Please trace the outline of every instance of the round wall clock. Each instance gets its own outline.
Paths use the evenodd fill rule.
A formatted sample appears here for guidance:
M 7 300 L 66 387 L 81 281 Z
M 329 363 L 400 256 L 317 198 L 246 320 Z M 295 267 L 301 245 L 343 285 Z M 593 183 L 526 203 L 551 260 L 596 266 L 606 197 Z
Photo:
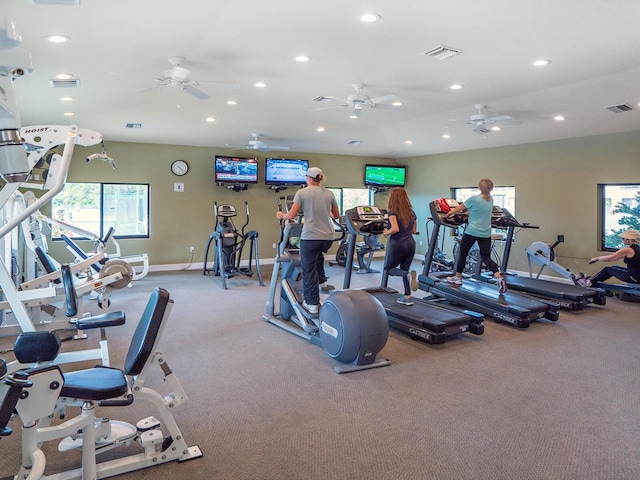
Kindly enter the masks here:
M 175 160 L 171 165 L 171 172 L 177 176 L 181 176 L 185 175 L 188 171 L 189 170 L 189 166 L 187 162 L 183 160 Z

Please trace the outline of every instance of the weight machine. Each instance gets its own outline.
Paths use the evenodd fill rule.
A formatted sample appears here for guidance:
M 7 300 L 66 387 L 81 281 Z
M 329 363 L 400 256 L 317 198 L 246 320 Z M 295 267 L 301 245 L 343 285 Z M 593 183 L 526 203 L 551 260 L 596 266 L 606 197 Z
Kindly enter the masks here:
M 201 457 L 202 453 L 198 446 L 188 446 L 170 410 L 188 400 L 186 394 L 176 376 L 157 347 L 173 305 L 167 290 L 156 288 L 149 300 L 134 334 L 122 369 L 98 367 L 62 373 L 57 361 L 61 341 L 56 331 L 23 332 L 16 341 L 13 350 L 17 362 L 27 367 L 14 371 L 4 361 L 0 362 L 0 438 L 10 435 L 12 431 L 7 424 L 15 413 L 22 425 L 22 448 L 21 465 L 15 478 L 34 480 L 72 480 L 106 478 L 148 467 L 174 461 L 180 462 Z M 98 407 L 125 408 L 135 402 L 146 402 L 153 407 L 153 415 L 140 420 L 135 425 L 95 415 Z M 45 475 L 47 460 L 53 449 L 43 449 L 43 444 L 58 440 L 58 450 L 62 455 L 74 450 L 82 452 L 82 467 Z M 161 368 L 164 381 L 172 391 L 165 395 L 147 385 L 152 369 Z M 140 452 L 123 457 L 112 457 L 99 461 L 97 454 L 136 443 Z M 105 326 L 124 324 L 124 312 L 112 312 L 91 320 Z M 74 416 L 70 415 L 76 408 L 79 413 Z M 56 416 L 61 420 L 53 425 Z
M 203 275 L 211 273 L 221 278 L 223 288 L 227 289 L 226 279 L 239 275 L 247 277 L 253 277 L 254 272 L 252 268 L 255 259 L 255 270 L 260 286 L 264 286 L 259 264 L 258 241 L 258 232 L 254 230 L 244 232 L 250 220 L 248 202 L 245 202 L 246 221 L 239 232 L 234 224 L 232 218 L 238 215 L 235 206 L 227 204 L 218 205 L 215 201 L 214 206 L 215 222 L 215 229 L 209 237 L 205 250 Z M 249 257 L 247 266 L 241 266 L 243 250 L 249 241 Z M 214 258 L 212 268 L 207 268 L 208 257 L 212 242 L 214 246 Z

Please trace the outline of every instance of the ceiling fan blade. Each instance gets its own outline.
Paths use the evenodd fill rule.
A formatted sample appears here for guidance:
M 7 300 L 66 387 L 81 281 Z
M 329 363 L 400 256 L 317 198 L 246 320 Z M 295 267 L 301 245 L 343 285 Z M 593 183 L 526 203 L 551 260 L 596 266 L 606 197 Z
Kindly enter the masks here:
M 285 151 L 290 149 L 290 147 L 286 146 L 280 146 L 266 145 L 260 150 L 267 151 Z
M 392 94 L 389 94 L 370 99 L 369 102 L 374 104 L 378 104 L 387 102 L 392 101 L 397 99 L 397 96 Z
M 205 100 L 211 97 L 206 93 L 190 85 L 186 85 L 184 86 L 183 86 L 182 90 L 188 93 L 196 98 L 200 100 Z
M 405 108 L 405 106 L 404 105 L 400 105 L 396 106 L 391 104 L 381 104 L 377 103 L 375 104 L 371 104 L 370 107 L 373 108 L 378 109 L 397 110 L 401 110 Z
M 523 123 L 523 121 L 514 118 L 508 115 L 499 115 L 501 116 L 489 117 L 486 121 L 492 124 L 501 125 L 519 125 Z
M 309 111 L 319 111 L 323 110 L 332 109 L 340 107 L 348 106 L 348 104 L 337 104 L 335 105 L 334 105 L 323 107 L 312 109 Z

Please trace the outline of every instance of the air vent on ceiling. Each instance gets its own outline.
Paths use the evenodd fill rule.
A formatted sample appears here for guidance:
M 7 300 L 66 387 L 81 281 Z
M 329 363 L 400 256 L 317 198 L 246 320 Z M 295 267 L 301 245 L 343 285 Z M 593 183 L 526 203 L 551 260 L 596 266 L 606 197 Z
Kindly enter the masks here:
M 433 48 L 423 53 L 423 55 L 435 58 L 442 60 L 456 55 L 462 52 L 461 50 L 449 47 L 444 46 L 440 45 Z
M 142 128 L 142 124 L 140 123 L 126 123 L 126 128 L 133 129 L 138 129 Z
M 348 145 L 351 145 L 356 146 L 361 144 L 363 142 L 359 140 L 353 140 L 348 142 Z
M 617 105 L 607 106 L 606 108 L 610 111 L 614 113 L 619 113 L 626 112 L 634 109 L 633 108 L 632 106 L 627 104 L 621 104 Z
M 79 87 L 80 83 L 80 79 L 65 79 L 61 80 L 57 79 L 51 79 L 49 82 L 52 87 L 55 88 Z
M 316 102 L 328 103 L 333 101 L 334 99 L 334 97 L 326 96 L 318 96 L 312 99 Z

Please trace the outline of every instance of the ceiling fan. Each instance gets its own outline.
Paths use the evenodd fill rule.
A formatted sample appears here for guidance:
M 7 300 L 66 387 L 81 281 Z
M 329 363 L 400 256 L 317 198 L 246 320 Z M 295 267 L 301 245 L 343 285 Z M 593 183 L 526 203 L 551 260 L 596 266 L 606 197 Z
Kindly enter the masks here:
M 346 99 L 342 99 L 331 96 L 317 96 L 312 100 L 317 102 L 328 103 L 339 100 L 342 104 L 326 107 L 322 107 L 314 110 L 322 110 L 339 106 L 348 107 L 351 111 L 350 118 L 358 118 L 362 109 L 367 108 L 390 109 L 402 109 L 403 105 L 399 103 L 395 104 L 386 103 L 397 99 L 397 95 L 388 94 L 373 98 L 368 95 L 362 93 L 362 89 L 366 86 L 363 84 L 351 84 L 356 94 L 349 95 Z
M 201 82 L 191 79 L 191 70 L 183 67 L 185 61 L 185 57 L 179 56 L 174 56 L 167 59 L 173 68 L 164 71 L 160 77 L 155 78 L 157 83 L 156 87 L 176 87 L 182 90 L 200 100 L 205 100 L 211 97 L 208 94 L 198 88 L 201 84 L 205 84 L 217 87 L 232 88 L 239 88 L 239 84 L 204 81 Z
M 279 151 L 289 150 L 290 147 L 286 146 L 281 146 L 269 145 L 258 139 L 263 136 L 259 133 L 252 133 L 253 140 L 251 140 L 245 145 L 231 145 L 227 144 L 226 146 L 230 147 L 235 150 L 249 149 L 250 150 L 259 150 L 265 152 L 274 150 Z
M 474 106 L 478 113 L 471 115 L 467 124 L 473 125 L 473 131 L 482 134 L 490 133 L 493 127 L 499 127 L 502 125 L 520 125 L 524 121 L 515 119 L 513 117 L 506 115 L 502 115 L 490 117 L 489 115 L 483 112 L 483 110 L 488 109 L 487 105 L 481 104 L 475 104 Z

